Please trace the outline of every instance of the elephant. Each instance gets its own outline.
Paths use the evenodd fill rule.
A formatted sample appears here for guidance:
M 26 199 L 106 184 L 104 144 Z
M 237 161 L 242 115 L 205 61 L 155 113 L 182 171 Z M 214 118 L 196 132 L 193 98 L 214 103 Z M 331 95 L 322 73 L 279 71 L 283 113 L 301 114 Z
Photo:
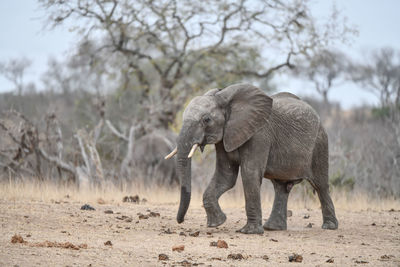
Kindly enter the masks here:
M 177 222 L 182 223 L 190 203 L 191 193 L 191 157 L 198 147 L 203 151 L 205 145 L 211 144 L 215 145 L 216 157 L 216 165 L 214 174 L 203 195 L 203 205 L 206 211 L 208 227 L 216 227 L 226 222 L 226 216 L 220 208 L 218 200 L 223 193 L 234 187 L 240 170 L 244 190 L 247 224 L 237 232 L 248 234 L 260 234 L 267 230 L 287 230 L 287 204 L 289 193 L 292 187 L 304 179 L 308 181 L 317 192 L 321 204 L 323 221 L 322 229 L 337 229 L 338 225 L 332 200 L 329 193 L 328 172 L 328 137 L 315 110 L 309 105 L 294 94 L 284 92 L 269 96 L 257 87 L 250 84 L 241 83 L 231 85 L 223 89 L 212 89 L 203 95 L 193 98 L 185 109 L 183 115 L 183 123 L 177 141 L 177 147 L 165 158 L 170 158 L 177 154 L 176 162 L 181 191 Z M 272 210 L 269 219 L 262 226 L 262 216 L 260 194 L 262 178 L 270 179 L 273 183 L 275 194 Z
M 176 166 L 175 162 L 171 161 L 169 162 L 164 160 L 163 156 L 176 146 L 176 141 L 177 135 L 171 131 L 161 130 L 156 130 L 141 137 L 135 141 L 132 151 L 131 165 L 134 177 L 142 179 L 145 186 L 157 185 L 162 186 L 177 186 L 179 183 L 177 175 Z

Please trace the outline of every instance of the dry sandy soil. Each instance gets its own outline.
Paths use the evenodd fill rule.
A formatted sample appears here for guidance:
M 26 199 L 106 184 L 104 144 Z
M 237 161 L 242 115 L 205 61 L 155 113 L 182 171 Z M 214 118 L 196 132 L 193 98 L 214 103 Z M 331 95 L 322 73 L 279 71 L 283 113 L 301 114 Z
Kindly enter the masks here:
M 228 218 L 225 224 L 217 228 L 207 228 L 205 213 L 199 201 L 193 201 L 183 224 L 177 224 L 175 217 L 178 206 L 176 202 L 177 197 L 163 203 L 149 201 L 138 204 L 124 202 L 120 199 L 108 201 L 86 201 L 78 200 L 73 197 L 60 197 L 55 200 L 20 199 L 0 196 L 0 266 L 7 266 L 178 266 L 261 266 L 291 265 L 323 266 L 400 266 L 400 207 L 396 205 L 382 210 L 364 209 L 348 211 L 337 206 L 337 213 L 340 225 L 337 231 L 321 230 L 322 219 L 319 208 L 292 208 L 292 216 L 288 218 L 288 231 L 266 232 L 262 235 L 245 235 L 234 232 L 245 224 L 245 214 L 243 206 L 228 205 L 222 206 Z M 209 243 L 224 239 L 229 248 L 219 248 Z M 302 262 L 289 262 L 289 257 L 295 253 L 302 256 Z M 94 211 L 79 209 L 87 203 L 94 207 Z M 184 246 L 183 252 L 172 251 L 173 246 Z M 20 235 L 24 241 L 18 240 L 11 242 L 13 235 Z M 264 207 L 264 220 L 270 212 L 270 207 Z M 159 259 L 161 253 L 167 255 L 168 259 Z M 231 254 L 242 259 L 232 259 Z M 104 213 L 111 209 L 114 213 Z M 106 245 L 106 241 L 111 241 L 111 245 Z

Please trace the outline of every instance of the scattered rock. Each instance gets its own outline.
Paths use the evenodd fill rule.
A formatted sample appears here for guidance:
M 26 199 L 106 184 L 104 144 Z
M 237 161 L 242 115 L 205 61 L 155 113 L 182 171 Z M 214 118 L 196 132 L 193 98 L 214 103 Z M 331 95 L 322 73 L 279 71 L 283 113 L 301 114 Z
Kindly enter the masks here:
M 291 255 L 287 258 L 289 258 L 289 262 L 302 262 L 303 258 L 301 255 L 295 253 Z
M 139 196 L 137 195 L 133 196 L 125 196 L 122 201 L 124 202 L 128 202 L 135 203 L 139 204 L 140 200 Z
M 140 214 L 139 217 L 139 219 L 147 219 L 150 217 L 148 215 Z
M 27 243 L 26 240 L 25 242 L 21 235 L 19 235 L 15 234 L 11 239 L 11 243 Z
M 185 249 L 184 245 L 177 245 L 179 246 L 174 246 L 172 247 L 172 251 L 175 251 L 180 252 L 184 251 L 184 247 Z
M 263 255 L 262 258 L 263 259 L 266 261 L 270 260 L 268 259 L 270 258 L 266 255 Z
M 84 210 L 95 210 L 95 208 L 94 208 L 88 204 L 86 204 L 80 207 L 82 208 L 79 209 Z
M 151 211 L 149 214 L 150 217 L 160 217 L 160 213 L 154 212 Z
M 294 213 L 290 210 L 287 210 L 287 217 L 291 217 L 293 214 Z
M 98 204 L 103 205 L 107 203 L 102 199 L 102 198 L 98 198 L 97 201 Z
M 35 247 L 46 247 L 51 248 L 49 247 L 61 248 L 77 250 L 82 249 L 87 249 L 87 244 L 85 244 L 75 245 L 69 242 L 62 243 L 58 242 L 54 242 L 48 241 L 47 240 L 43 242 L 39 242 L 30 244 L 30 246 Z
M 168 260 L 169 260 L 169 259 L 168 255 L 164 254 L 159 254 L 158 259 L 163 261 Z
M 168 228 L 168 229 L 163 232 L 163 233 L 168 234 L 172 234 L 177 232 L 175 232 L 170 230 L 170 228 Z
M 243 255 L 239 253 L 235 254 L 230 254 L 226 257 L 229 259 L 237 260 L 241 260 L 244 259 Z
M 278 242 L 278 240 L 274 239 L 271 238 L 270 241 L 274 242 Z
M 112 214 L 115 213 L 111 210 L 105 210 L 104 213 L 107 214 Z
M 193 233 L 189 233 L 189 236 L 196 237 L 198 237 L 200 233 L 200 231 L 197 231 Z
M 105 242 L 104 245 L 108 246 L 112 246 L 113 245 L 111 241 L 109 240 Z
M 389 260 L 395 256 L 391 255 L 388 255 L 384 254 L 386 255 L 382 255 L 380 258 L 381 261 L 385 261 Z
M 313 223 L 309 223 L 306 227 L 307 228 L 312 228 L 313 227 Z
M 334 259 L 332 258 L 330 258 L 325 262 L 330 263 L 334 263 Z
M 310 217 L 310 215 L 306 214 L 306 216 L 305 214 L 303 218 L 305 219 L 309 219 Z
M 181 262 L 177 262 L 182 266 L 189 267 L 193 265 L 189 262 L 190 261 L 184 260 Z
M 228 248 L 228 244 L 223 240 L 218 240 L 217 242 L 213 241 L 214 242 L 210 242 L 210 246 L 214 246 L 220 248 Z

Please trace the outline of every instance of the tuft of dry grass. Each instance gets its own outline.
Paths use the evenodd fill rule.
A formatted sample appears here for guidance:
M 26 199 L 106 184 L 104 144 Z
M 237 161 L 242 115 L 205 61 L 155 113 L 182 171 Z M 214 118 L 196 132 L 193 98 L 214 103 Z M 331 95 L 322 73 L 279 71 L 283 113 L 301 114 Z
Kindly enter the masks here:
M 11 182 L 7 183 L 0 183 L 0 199 L 15 201 L 28 200 L 47 202 L 64 201 L 74 201 L 82 203 L 101 204 L 122 203 L 124 197 L 129 196 L 139 195 L 140 199 L 145 199 L 153 204 L 169 204 L 178 206 L 180 197 L 178 188 L 170 188 L 154 187 L 150 188 L 140 185 L 136 185 L 116 187 L 115 185 L 109 184 L 100 188 L 79 188 L 75 186 L 59 185 L 49 182 Z M 364 193 L 347 192 L 334 190 L 331 194 L 336 209 L 350 211 L 373 210 L 388 210 L 400 207 L 400 201 L 393 198 L 373 198 Z M 289 196 L 288 209 L 304 208 L 317 209 L 321 206 L 317 195 L 308 193 L 299 186 Z M 233 208 L 237 207 L 244 208 L 245 204 L 243 189 L 240 183 L 235 188 L 222 196 L 219 201 L 222 208 Z M 273 190 L 269 187 L 263 187 L 261 193 L 261 198 L 263 209 L 272 207 L 274 195 Z M 202 203 L 202 192 L 194 191 L 192 194 L 191 206 L 201 207 Z

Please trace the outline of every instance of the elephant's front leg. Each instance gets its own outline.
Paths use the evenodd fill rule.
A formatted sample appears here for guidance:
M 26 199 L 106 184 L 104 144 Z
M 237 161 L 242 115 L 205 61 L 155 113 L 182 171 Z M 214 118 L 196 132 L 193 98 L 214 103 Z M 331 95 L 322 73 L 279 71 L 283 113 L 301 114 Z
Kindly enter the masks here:
M 261 204 L 260 195 L 261 177 L 257 171 L 245 170 L 243 167 L 241 172 L 243 184 L 245 199 L 245 205 L 247 218 L 247 222 L 245 226 L 237 231 L 246 234 L 261 234 L 265 231 L 262 226 L 262 219 Z
M 247 224 L 237 232 L 248 234 L 261 234 L 265 231 L 262 226 L 262 218 L 260 194 L 260 188 L 268 156 L 268 149 L 265 148 L 265 140 L 255 137 L 252 139 L 244 146 L 240 150 L 241 163 L 240 166 L 245 198 L 245 204 L 247 219 Z
M 221 144 L 217 144 L 216 147 L 217 159 L 215 173 L 203 195 L 203 205 L 206 211 L 207 215 L 207 227 L 216 227 L 224 223 L 226 219 L 226 215 L 222 211 L 219 205 L 218 200 L 221 195 L 228 190 L 232 188 L 235 184 L 237 179 L 238 171 L 238 165 L 230 162 Z

